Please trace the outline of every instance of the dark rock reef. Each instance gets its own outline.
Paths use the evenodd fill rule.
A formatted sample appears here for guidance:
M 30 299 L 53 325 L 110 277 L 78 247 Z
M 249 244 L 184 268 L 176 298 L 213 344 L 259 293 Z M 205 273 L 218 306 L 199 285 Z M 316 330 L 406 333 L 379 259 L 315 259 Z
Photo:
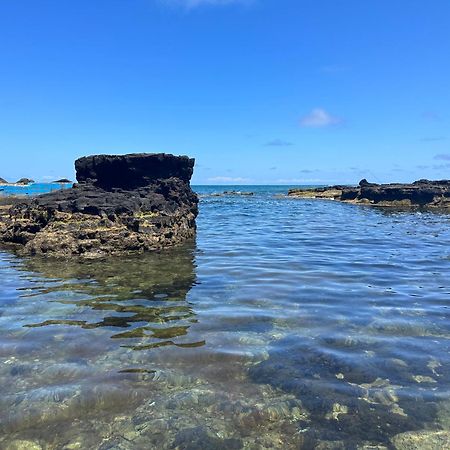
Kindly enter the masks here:
M 35 181 L 31 179 L 27 178 L 21 178 L 14 184 L 21 185 L 27 185 L 35 183 Z
M 352 203 L 379 206 L 408 207 L 414 206 L 423 207 L 450 208 L 450 180 L 433 181 L 427 180 L 420 180 L 410 184 L 380 184 L 370 183 L 365 179 L 360 181 L 358 186 L 333 186 L 308 189 L 290 189 L 287 195 L 291 197 L 310 198 L 329 199 Z
M 153 250 L 178 244 L 195 235 L 195 221 L 198 211 L 198 199 L 189 184 L 193 172 L 194 160 L 187 157 L 164 154 L 131 154 L 127 155 L 99 155 L 80 158 L 75 163 L 77 182 L 71 189 L 61 190 L 24 200 L 10 207 L 3 206 L 0 210 L 0 243 L 15 245 L 21 253 L 60 256 L 79 255 L 89 257 Z
M 224 191 L 220 193 L 214 193 L 207 196 L 216 197 L 235 196 L 253 196 L 254 194 L 253 192 L 247 191 L 240 191 L 233 190 L 229 191 Z

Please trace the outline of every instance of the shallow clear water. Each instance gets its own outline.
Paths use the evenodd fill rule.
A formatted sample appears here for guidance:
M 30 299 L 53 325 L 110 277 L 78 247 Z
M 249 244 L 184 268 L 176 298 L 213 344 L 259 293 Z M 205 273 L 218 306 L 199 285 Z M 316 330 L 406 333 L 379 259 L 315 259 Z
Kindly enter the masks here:
M 30 196 L 42 194 L 50 192 L 57 190 L 70 188 L 74 184 L 70 183 L 33 183 L 28 185 L 0 185 L 0 196 L 6 196 L 10 195 L 19 196 Z
M 58 261 L 22 258 L 0 251 L 0 449 L 15 439 L 27 440 L 44 448 L 138 448 L 222 449 L 303 448 L 392 448 L 393 436 L 407 432 L 450 430 L 450 214 L 384 210 L 331 202 L 277 197 L 287 187 L 239 187 L 244 191 L 256 191 L 254 196 L 210 196 L 224 187 L 202 187 L 197 240 L 180 248 L 155 254 L 95 261 Z

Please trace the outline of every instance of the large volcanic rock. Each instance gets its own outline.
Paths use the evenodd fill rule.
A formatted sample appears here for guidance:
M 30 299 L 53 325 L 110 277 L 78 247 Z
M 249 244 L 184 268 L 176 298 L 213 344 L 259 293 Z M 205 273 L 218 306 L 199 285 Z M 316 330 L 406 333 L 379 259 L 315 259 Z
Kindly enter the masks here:
M 194 236 L 198 200 L 189 183 L 193 172 L 194 160 L 184 156 L 179 157 L 165 154 L 132 154 L 119 156 L 109 155 L 99 155 L 80 158 L 75 163 L 78 183 L 70 189 L 57 191 L 20 202 L 9 209 L 0 210 L 0 242 L 17 244 L 20 251 L 29 254 L 47 254 L 59 256 L 81 255 L 90 257 L 139 251 L 152 250 L 174 245 Z
M 294 197 L 332 199 L 347 202 L 380 206 L 409 207 L 412 206 L 442 208 L 450 208 L 450 180 L 433 181 L 425 180 L 420 180 L 410 184 L 380 184 L 370 183 L 363 179 L 357 187 L 343 186 L 334 186 L 311 189 L 290 189 L 288 195 Z

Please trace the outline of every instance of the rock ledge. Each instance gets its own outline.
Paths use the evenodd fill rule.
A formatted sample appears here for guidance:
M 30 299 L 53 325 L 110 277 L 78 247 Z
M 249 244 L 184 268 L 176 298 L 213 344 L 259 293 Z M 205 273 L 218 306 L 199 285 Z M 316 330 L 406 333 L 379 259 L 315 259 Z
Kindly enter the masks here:
M 450 180 L 431 181 L 427 180 L 420 180 L 410 184 L 380 184 L 370 183 L 365 179 L 362 179 L 357 187 L 345 186 L 333 186 L 309 189 L 290 189 L 287 196 L 293 197 L 308 198 L 329 199 L 358 204 L 366 204 L 375 206 L 396 207 L 410 207 L 414 206 L 419 207 L 450 208 Z

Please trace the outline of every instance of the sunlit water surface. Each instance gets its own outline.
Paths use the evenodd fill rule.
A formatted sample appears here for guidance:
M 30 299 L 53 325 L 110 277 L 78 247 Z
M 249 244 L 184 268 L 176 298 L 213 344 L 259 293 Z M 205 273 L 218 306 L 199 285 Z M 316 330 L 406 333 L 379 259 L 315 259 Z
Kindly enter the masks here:
M 402 443 L 393 436 L 408 432 L 450 431 L 450 214 L 413 211 L 391 211 L 330 202 L 280 198 L 287 188 L 252 188 L 254 196 L 210 196 L 221 188 L 202 187 L 197 241 L 163 253 L 93 261 L 61 261 L 21 258 L 3 250 L 0 255 L 0 449 L 12 444 L 45 449 L 146 449 L 391 448 Z

